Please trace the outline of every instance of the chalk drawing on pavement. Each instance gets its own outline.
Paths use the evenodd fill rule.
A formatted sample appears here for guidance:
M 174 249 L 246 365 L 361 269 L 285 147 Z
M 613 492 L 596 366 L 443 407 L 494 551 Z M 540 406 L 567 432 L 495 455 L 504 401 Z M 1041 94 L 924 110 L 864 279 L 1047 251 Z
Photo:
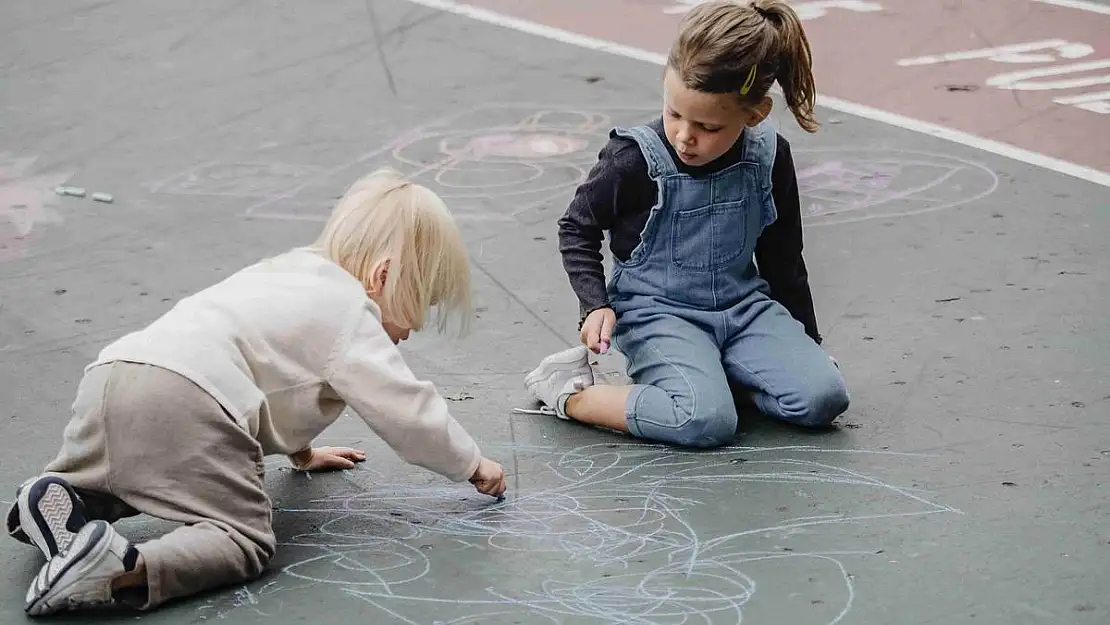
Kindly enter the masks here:
M 597 111 L 517 109 L 506 107 L 485 111 L 476 111 L 472 119 L 457 120 L 450 129 L 426 129 L 414 134 L 391 151 L 392 160 L 418 182 L 428 184 L 464 219 L 518 220 L 528 223 L 548 218 L 555 219 L 565 208 L 566 202 L 575 187 L 584 180 L 599 151 L 608 139 L 608 131 L 616 122 L 611 114 Z
M 614 127 L 644 123 L 658 115 L 658 107 L 594 107 L 585 109 L 529 104 L 490 104 L 463 111 L 410 130 L 377 148 L 333 168 L 270 162 L 207 163 L 148 185 L 153 192 L 186 195 L 216 195 L 248 199 L 244 217 L 322 222 L 328 218 L 336 200 L 353 181 L 379 167 L 391 167 L 442 196 L 464 229 L 476 222 L 554 223 L 585 178 Z M 808 148 L 801 142 L 793 148 L 806 224 L 816 226 L 909 215 L 959 206 L 986 196 L 998 187 L 998 175 L 980 163 L 941 153 L 856 146 Z
M 846 146 L 814 149 L 798 148 L 793 150 L 802 205 L 803 220 L 807 226 L 828 225 L 874 219 L 906 216 L 950 208 L 976 201 L 995 191 L 1000 183 L 997 174 L 982 164 L 949 155 L 919 151 Z
M 292 189 L 287 193 L 265 198 L 246 208 L 245 215 L 255 218 L 325 221 L 337 196 L 359 177 L 378 167 L 392 167 L 443 197 L 460 223 L 493 221 L 533 223 L 546 219 L 554 220 L 565 208 L 567 201 L 593 165 L 613 126 L 643 123 L 659 112 L 657 107 L 593 107 L 586 109 L 528 104 L 487 104 L 442 118 L 400 134 L 385 145 Z
M 8 152 L 0 152 L 0 262 L 23 258 L 29 253 L 31 240 L 40 233 L 40 225 L 62 223 L 62 217 L 52 206 L 59 201 L 53 189 L 71 177 L 71 173 L 57 173 L 35 172 L 36 157 L 21 157 Z
M 882 542 L 843 540 L 834 528 L 872 527 L 872 537 L 884 521 L 962 512 L 929 499 L 921 489 L 898 486 L 859 467 L 884 456 L 907 461 L 911 455 L 885 451 L 829 450 L 810 446 L 736 447 L 701 453 L 641 443 L 600 443 L 567 450 L 535 446 L 512 447 L 536 465 L 522 468 L 536 488 L 512 493 L 498 505 L 462 486 L 399 487 L 382 475 L 360 491 L 275 509 L 277 518 L 294 514 L 315 530 L 283 539 L 280 549 L 293 555 L 277 577 L 255 592 L 245 587 L 197 609 L 225 618 L 239 608 L 270 616 L 299 601 L 298 590 L 328 588 L 380 610 L 381 616 L 402 623 L 536 623 L 667 625 L 682 623 L 734 624 L 765 610 L 806 616 L 797 625 L 831 625 L 842 621 L 852 608 L 857 586 L 849 567 L 869 558 L 887 559 Z M 726 515 L 714 514 L 722 496 L 750 502 Z
M 248 198 L 264 198 L 279 197 L 282 192 L 323 172 L 323 168 L 306 165 L 274 162 L 216 162 L 205 163 L 160 180 L 144 185 L 153 193 L 177 195 L 203 195 Z

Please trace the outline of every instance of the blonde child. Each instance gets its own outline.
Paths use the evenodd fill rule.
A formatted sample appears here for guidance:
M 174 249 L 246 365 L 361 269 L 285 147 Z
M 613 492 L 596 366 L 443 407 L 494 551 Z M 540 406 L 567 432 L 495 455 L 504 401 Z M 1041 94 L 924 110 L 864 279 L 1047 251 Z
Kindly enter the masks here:
M 663 115 L 647 126 L 616 130 L 560 222 L 560 247 L 565 268 L 582 307 L 581 346 L 549 356 L 524 380 L 531 393 L 560 416 L 676 445 L 711 447 L 728 443 L 735 434 L 738 410 L 730 386 L 741 388 L 764 414 L 803 426 L 826 425 L 847 409 L 849 398 L 840 370 L 821 347 L 803 256 L 798 189 L 788 143 L 766 120 L 773 106 L 767 91 L 777 81 L 798 124 L 808 132 L 817 130 L 813 112 L 815 92 L 809 45 L 796 13 L 782 1 L 704 2 L 687 13 L 664 70 Z M 611 338 L 626 359 L 633 386 L 594 385 L 587 350 L 605 352 Z M 609 230 L 614 272 L 606 284 L 600 248 L 605 230 Z
M 151 325 L 108 345 L 87 369 L 79 385 L 61 451 L 40 476 L 23 483 L 7 520 L 10 534 L 39 548 L 49 560 L 27 590 L 26 611 L 32 616 L 109 604 L 151 609 L 168 600 L 259 577 L 275 552 L 270 500 L 263 489 L 263 456 L 287 454 L 296 468 L 307 471 L 349 468 L 366 459 L 362 452 L 349 448 L 313 447 L 309 444 L 349 406 L 405 460 L 457 481 L 469 480 L 482 493 L 498 497 L 506 490 L 502 467 L 482 456 L 476 444 L 451 415 L 432 383 L 415 378 L 396 346 L 421 327 L 432 308 L 468 319 L 470 278 L 467 255 L 458 230 L 442 201 L 434 193 L 383 169 L 355 183 L 340 200 L 315 244 L 262 261 L 182 301 Z M 160 538 L 134 546 L 109 523 L 141 513 L 185 524 Z M 441 332 L 448 319 L 440 315 Z

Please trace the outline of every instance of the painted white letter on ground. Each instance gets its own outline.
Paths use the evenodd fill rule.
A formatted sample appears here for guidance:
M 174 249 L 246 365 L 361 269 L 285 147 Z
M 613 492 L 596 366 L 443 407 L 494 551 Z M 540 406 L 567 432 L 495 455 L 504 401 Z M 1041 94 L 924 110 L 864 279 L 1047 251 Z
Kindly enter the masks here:
M 1083 43 L 1071 42 L 1060 39 L 1047 40 L 996 47 L 903 59 L 896 62 L 900 66 L 918 66 L 965 60 L 982 59 L 1005 63 L 1045 63 L 1061 59 L 1070 59 L 1081 58 L 1093 53 L 1093 47 Z M 1053 50 L 1056 54 L 1042 53 L 1033 53 L 1042 50 Z

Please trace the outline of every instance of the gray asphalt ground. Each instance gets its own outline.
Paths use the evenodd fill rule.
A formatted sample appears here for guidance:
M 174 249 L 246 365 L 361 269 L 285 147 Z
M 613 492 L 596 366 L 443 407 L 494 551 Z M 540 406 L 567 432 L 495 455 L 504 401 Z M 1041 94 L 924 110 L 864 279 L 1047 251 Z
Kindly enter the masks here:
M 361 174 L 384 164 L 401 169 L 444 195 L 458 215 L 473 255 L 479 316 L 473 334 L 460 342 L 422 335 L 404 348 L 413 368 L 436 382 L 481 445 L 511 473 L 511 491 L 502 505 L 401 462 L 354 417 L 344 417 L 320 442 L 366 447 L 372 459 L 356 471 L 308 478 L 274 457 L 268 475 L 281 547 L 269 575 L 255 583 L 179 602 L 154 613 L 57 618 L 63 622 L 190 623 L 230 619 L 237 623 L 624 623 L 961 624 L 1106 623 L 1110 618 L 1110 533 L 1107 478 L 1110 473 L 1110 280 L 1110 190 L 946 142 L 823 110 L 824 131 L 807 137 L 785 116 L 777 118 L 795 147 L 807 215 L 806 250 L 822 329 L 850 384 L 854 404 L 834 431 L 810 434 L 746 415 L 734 447 L 705 454 L 662 448 L 548 418 L 510 413 L 528 404 L 520 379 L 541 357 L 576 340 L 577 307 L 556 254 L 556 220 L 614 124 L 635 124 L 657 113 L 659 68 L 468 21 L 396 0 L 240 3 L 120 1 L 1 3 L 0 42 L 0 501 L 55 455 L 81 370 L 107 341 L 153 319 L 178 299 L 256 260 L 311 240 L 336 195 Z M 23 623 L 22 596 L 41 560 L 33 550 L 8 539 L 0 543 L 0 623 Z M 52 194 L 61 182 L 113 194 L 112 204 Z M 161 522 L 139 518 L 118 525 L 136 541 L 168 529 Z M 623 365 L 617 355 L 598 358 L 598 373 L 617 380 Z

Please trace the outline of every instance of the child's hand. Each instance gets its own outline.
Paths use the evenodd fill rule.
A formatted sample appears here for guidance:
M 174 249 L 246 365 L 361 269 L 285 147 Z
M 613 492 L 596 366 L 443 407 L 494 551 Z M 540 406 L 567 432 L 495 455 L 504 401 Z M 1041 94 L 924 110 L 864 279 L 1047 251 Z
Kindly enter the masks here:
M 479 492 L 490 496 L 499 497 L 505 492 L 506 487 L 503 468 L 497 463 L 482 457 L 477 469 L 473 475 L 469 480 Z
M 595 353 L 606 353 L 609 348 L 612 331 L 616 323 L 615 312 L 610 308 L 600 308 L 590 313 L 583 322 L 581 333 L 581 342 Z
M 343 447 L 321 447 L 310 449 L 306 457 L 289 456 L 295 468 L 302 471 L 327 471 L 349 469 L 353 468 L 356 462 L 362 462 L 366 460 L 366 454 L 359 450 Z

